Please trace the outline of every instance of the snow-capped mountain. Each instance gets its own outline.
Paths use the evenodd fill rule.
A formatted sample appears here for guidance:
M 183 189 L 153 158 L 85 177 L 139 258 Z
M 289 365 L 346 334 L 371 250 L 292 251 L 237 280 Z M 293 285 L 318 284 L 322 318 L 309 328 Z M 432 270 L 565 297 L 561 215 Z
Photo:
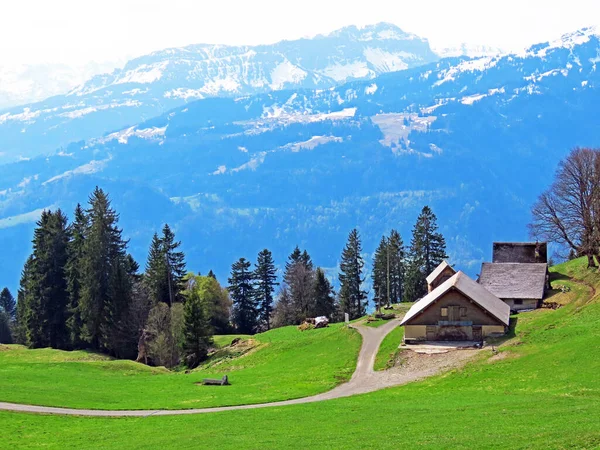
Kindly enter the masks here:
M 433 51 L 441 58 L 456 57 L 460 57 L 464 56 L 472 58 L 487 56 L 496 56 L 510 53 L 505 50 L 496 47 L 463 43 L 459 46 L 447 47 L 433 47 Z
M 43 100 L 56 95 L 66 94 L 73 89 L 98 74 L 110 71 L 119 66 L 119 62 L 107 62 L 103 63 L 89 63 L 81 65 L 51 64 L 26 65 L 22 64 L 0 64 L 0 110 Z
M 211 268 L 223 279 L 231 262 L 241 256 L 250 258 L 267 246 L 281 263 L 296 244 L 306 246 L 316 262 L 329 268 L 336 265 L 348 231 L 357 225 L 362 233 L 365 252 L 373 252 L 382 234 L 393 227 L 401 230 L 406 242 L 419 209 L 428 203 L 438 215 L 452 261 L 473 274 L 488 253 L 491 240 L 525 240 L 530 207 L 537 195 L 548 186 L 557 163 L 573 146 L 598 146 L 600 106 L 600 38 L 594 29 L 584 29 L 552 42 L 536 45 L 518 54 L 493 57 L 444 59 L 428 65 L 323 89 L 292 89 L 234 98 L 209 98 L 183 104 L 162 115 L 67 145 L 54 155 L 0 166 L 0 237 L 5 257 L 0 262 L 0 284 L 15 285 L 20 263 L 29 251 L 32 226 L 43 208 L 61 207 L 70 212 L 98 184 L 110 192 L 135 256 L 143 262 L 152 234 L 166 220 L 184 243 L 190 269 L 205 273 Z
M 46 101 L 9 110 L 0 116 L 0 163 L 10 156 L 14 159 L 50 151 L 71 141 L 90 138 L 106 131 L 134 124 L 184 103 L 200 99 L 218 96 L 243 96 L 285 89 L 326 89 L 352 80 L 371 79 L 381 74 L 412 68 L 438 60 L 426 40 L 405 32 L 393 25 L 383 23 L 363 28 L 349 27 L 310 39 L 280 42 L 272 45 L 248 46 L 199 45 L 163 50 L 130 61 L 121 69 L 108 74 L 98 75 L 65 95 L 52 98 Z

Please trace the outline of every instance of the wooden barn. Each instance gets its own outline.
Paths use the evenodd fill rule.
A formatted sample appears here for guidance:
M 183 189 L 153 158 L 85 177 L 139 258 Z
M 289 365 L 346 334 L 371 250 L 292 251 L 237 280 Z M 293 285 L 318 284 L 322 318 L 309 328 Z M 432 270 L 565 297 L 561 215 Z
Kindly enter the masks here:
M 511 310 L 515 312 L 540 308 L 549 286 L 549 276 L 547 260 L 547 242 L 494 242 L 493 247 L 493 263 L 483 263 L 478 282 L 495 295 L 508 304 Z
M 456 274 L 456 270 L 451 267 L 445 260 L 426 278 L 426 280 L 428 287 L 428 292 L 432 292 L 436 288 L 455 274 Z
M 541 306 L 546 293 L 548 282 L 548 268 L 547 264 L 539 263 L 525 264 L 515 263 L 483 263 L 479 279 L 479 283 L 492 293 L 509 305 L 511 311 L 518 311 L 535 309 Z
M 412 343 L 422 341 L 480 341 L 489 336 L 497 336 L 505 334 L 509 325 L 510 308 L 501 300 L 465 274 L 459 271 L 413 305 L 403 319 L 402 324 L 405 328 L 405 343 Z

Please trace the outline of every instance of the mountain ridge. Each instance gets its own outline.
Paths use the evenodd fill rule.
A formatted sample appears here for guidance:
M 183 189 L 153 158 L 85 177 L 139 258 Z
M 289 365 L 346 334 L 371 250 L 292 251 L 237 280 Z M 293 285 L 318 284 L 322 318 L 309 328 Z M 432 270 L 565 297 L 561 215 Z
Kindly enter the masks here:
M 212 268 L 220 278 L 226 277 L 228 265 L 242 255 L 250 258 L 267 245 L 280 265 L 296 244 L 306 247 L 318 264 L 334 269 L 348 231 L 358 225 L 363 235 L 365 252 L 373 251 L 381 235 L 397 227 L 406 239 L 419 209 L 428 203 L 437 214 L 452 260 L 473 274 L 489 252 L 489 241 L 525 239 L 530 205 L 549 182 L 557 162 L 571 147 L 593 145 L 600 139 L 600 131 L 592 124 L 600 109 L 600 74 L 596 68 L 600 39 L 591 33 L 533 46 L 523 54 L 476 58 L 452 58 L 326 89 L 291 89 L 233 98 L 211 98 L 190 102 L 135 125 L 66 146 L 56 155 L 0 166 L 0 233 L 11 261 L 24 261 L 33 221 L 41 209 L 59 206 L 70 212 L 98 184 L 112 195 L 134 255 L 142 262 L 152 233 L 165 221 L 171 224 L 183 242 L 191 269 L 205 273 Z M 15 280 L 19 274 L 8 265 L 0 273 Z

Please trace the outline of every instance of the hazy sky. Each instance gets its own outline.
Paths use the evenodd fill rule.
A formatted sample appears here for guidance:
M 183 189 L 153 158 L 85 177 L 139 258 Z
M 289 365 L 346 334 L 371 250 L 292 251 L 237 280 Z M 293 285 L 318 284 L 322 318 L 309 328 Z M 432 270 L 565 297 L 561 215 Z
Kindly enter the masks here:
M 76 63 L 122 59 L 167 47 L 198 43 L 249 44 L 267 43 L 324 33 L 351 24 L 362 25 L 384 21 L 391 22 L 404 29 L 430 39 L 432 45 L 439 47 L 458 45 L 462 42 L 512 49 L 551 39 L 586 26 L 600 24 L 600 0 L 590 0 L 351 0 L 242 0 L 238 1 L 216 0 L 3 0 L 0 5 L 0 63 L 21 63 L 56 62 Z

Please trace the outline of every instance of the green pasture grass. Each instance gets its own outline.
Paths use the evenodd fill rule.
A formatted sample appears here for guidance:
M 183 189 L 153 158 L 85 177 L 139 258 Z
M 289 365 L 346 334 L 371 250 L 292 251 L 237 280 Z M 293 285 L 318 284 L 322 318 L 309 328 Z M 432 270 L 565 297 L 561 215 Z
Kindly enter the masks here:
M 384 339 L 381 344 L 375 361 L 374 368 L 375 371 L 385 370 L 393 365 L 397 355 L 400 351 L 399 346 L 404 335 L 404 328 L 398 326 L 393 329 Z
M 302 332 L 295 327 L 279 328 L 253 337 L 259 345 L 240 357 L 223 360 L 204 369 L 200 367 L 190 373 L 170 372 L 163 368 L 153 368 L 130 361 L 112 360 L 104 356 L 86 352 L 67 352 L 48 349 L 31 350 L 18 346 L 7 346 L 0 353 L 0 401 L 4 401 L 39 405 L 100 409 L 178 409 L 260 403 L 302 397 L 324 392 L 349 379 L 354 370 L 361 341 L 359 333 L 340 324 L 334 324 L 327 328 Z M 217 387 L 196 385 L 204 378 L 221 378 L 227 373 L 232 386 Z
M 12 413 L 0 413 L 2 447 L 15 449 L 26 448 L 62 449 L 69 448 L 103 449 L 156 448 L 246 449 L 267 448 L 290 449 L 300 448 L 349 449 L 443 448 L 528 449 L 600 448 L 600 301 L 590 293 L 599 288 L 600 277 L 597 270 L 587 269 L 581 259 L 553 268 L 553 282 L 570 282 L 575 289 L 567 293 L 556 293 L 556 302 L 565 305 L 558 310 L 544 309 L 516 315 L 515 333 L 501 346 L 497 355 L 484 349 L 478 358 L 463 367 L 419 382 L 368 394 L 317 403 L 284 407 L 223 412 L 204 415 L 115 419 L 67 417 Z M 2 385 L 0 392 L 3 396 L 8 386 Z

